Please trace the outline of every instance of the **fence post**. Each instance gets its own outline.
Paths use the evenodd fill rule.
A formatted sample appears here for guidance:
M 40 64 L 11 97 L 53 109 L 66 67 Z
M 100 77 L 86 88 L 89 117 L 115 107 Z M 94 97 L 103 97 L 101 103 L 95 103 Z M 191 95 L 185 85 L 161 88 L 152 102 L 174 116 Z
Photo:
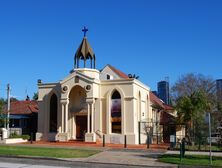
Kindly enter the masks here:
M 105 147 L 105 135 L 103 133 L 103 147 Z
M 158 143 L 159 139 L 158 135 L 159 137 L 158 133 L 157 131 L 157 144 L 158 146 L 159 142 Z
M 149 140 L 150 142 L 149 134 L 147 134 L 147 142 L 146 140 L 147 144 L 147 149 L 149 149 L 149 142 L 150 144 Z
M 124 148 L 127 148 L 127 142 L 126 135 L 124 135 Z
M 30 138 L 30 142 L 32 145 L 33 141 L 33 132 L 31 132 Z
M 141 122 L 139 120 L 138 125 L 139 137 L 139 144 L 141 144 L 141 127 L 140 129 Z
M 182 162 L 182 142 L 180 142 L 180 162 Z

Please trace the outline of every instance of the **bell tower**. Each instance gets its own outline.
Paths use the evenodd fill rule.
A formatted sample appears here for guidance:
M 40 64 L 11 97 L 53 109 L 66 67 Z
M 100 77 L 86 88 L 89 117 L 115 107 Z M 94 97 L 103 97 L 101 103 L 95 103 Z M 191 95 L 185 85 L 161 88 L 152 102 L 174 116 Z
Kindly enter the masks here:
M 92 48 L 91 47 L 87 39 L 86 34 L 88 30 L 84 25 L 84 28 L 82 30 L 84 34 L 83 40 L 82 41 L 80 45 L 75 54 L 74 61 L 74 67 L 75 69 L 82 68 L 86 68 L 95 69 L 96 67 L 96 60 L 95 55 Z M 82 59 L 84 61 L 84 65 L 83 66 L 85 67 L 79 67 L 79 63 Z M 86 67 L 86 61 L 90 61 L 90 67 Z

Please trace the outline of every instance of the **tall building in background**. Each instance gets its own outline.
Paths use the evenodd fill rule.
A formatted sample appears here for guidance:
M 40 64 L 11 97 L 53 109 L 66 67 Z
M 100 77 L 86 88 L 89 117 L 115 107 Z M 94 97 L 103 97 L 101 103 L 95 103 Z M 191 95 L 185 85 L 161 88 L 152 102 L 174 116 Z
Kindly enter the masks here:
M 216 79 L 216 83 L 217 95 L 217 101 L 221 103 L 222 103 L 222 79 L 218 79 L 217 81 Z
M 162 81 L 158 82 L 158 97 L 163 100 L 166 104 L 169 104 L 170 103 L 169 92 L 169 82 L 167 81 Z
M 153 94 L 158 97 L 158 92 L 156 91 L 152 91 Z

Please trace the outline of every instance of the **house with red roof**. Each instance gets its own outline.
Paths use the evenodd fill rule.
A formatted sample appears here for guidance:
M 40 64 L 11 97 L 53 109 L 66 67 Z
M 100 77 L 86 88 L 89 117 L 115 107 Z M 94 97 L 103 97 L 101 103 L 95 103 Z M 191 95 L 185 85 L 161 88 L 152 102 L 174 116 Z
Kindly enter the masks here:
M 152 112 L 154 117 L 153 118 L 153 123 L 156 123 L 154 127 L 156 126 L 157 127 L 158 125 L 158 128 L 154 128 L 154 133 L 153 131 L 154 139 L 159 140 L 159 142 L 169 143 L 170 141 L 170 136 L 174 134 L 175 138 L 182 139 L 185 135 L 185 129 L 184 125 L 177 125 L 176 120 L 176 115 L 177 117 L 176 111 L 173 107 L 164 103 L 161 99 L 157 97 L 154 93 L 150 92 L 150 97 Z M 161 138 L 156 138 L 158 136 Z
M 20 135 L 22 134 L 26 134 L 31 135 L 29 134 L 34 133 L 34 135 L 37 131 L 37 127 L 38 111 L 38 106 L 37 101 L 33 100 L 25 100 L 21 101 L 14 101 L 10 103 L 10 111 L 9 113 L 10 121 L 9 123 L 10 133 L 15 133 Z

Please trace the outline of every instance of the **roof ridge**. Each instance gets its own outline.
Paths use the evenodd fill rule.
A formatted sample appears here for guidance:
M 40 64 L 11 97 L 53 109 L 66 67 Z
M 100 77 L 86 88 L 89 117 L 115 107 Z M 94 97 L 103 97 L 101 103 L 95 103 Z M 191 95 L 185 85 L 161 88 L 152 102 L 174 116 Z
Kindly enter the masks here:
M 11 102 L 10 105 L 11 103 L 10 114 L 18 115 L 29 114 L 30 114 L 34 112 L 38 112 L 38 106 L 37 101 L 33 100 L 20 100 L 22 101 Z
M 84 37 L 81 43 L 80 44 L 80 45 L 77 50 L 75 54 L 76 57 L 80 57 L 82 56 L 86 58 L 89 54 L 93 59 L 95 56 L 94 52 L 93 50 L 87 39 L 87 38 Z
M 111 70 L 115 72 L 119 77 L 124 78 L 129 78 L 128 75 L 127 75 L 123 72 L 115 67 L 109 64 L 106 65 L 109 66 Z

